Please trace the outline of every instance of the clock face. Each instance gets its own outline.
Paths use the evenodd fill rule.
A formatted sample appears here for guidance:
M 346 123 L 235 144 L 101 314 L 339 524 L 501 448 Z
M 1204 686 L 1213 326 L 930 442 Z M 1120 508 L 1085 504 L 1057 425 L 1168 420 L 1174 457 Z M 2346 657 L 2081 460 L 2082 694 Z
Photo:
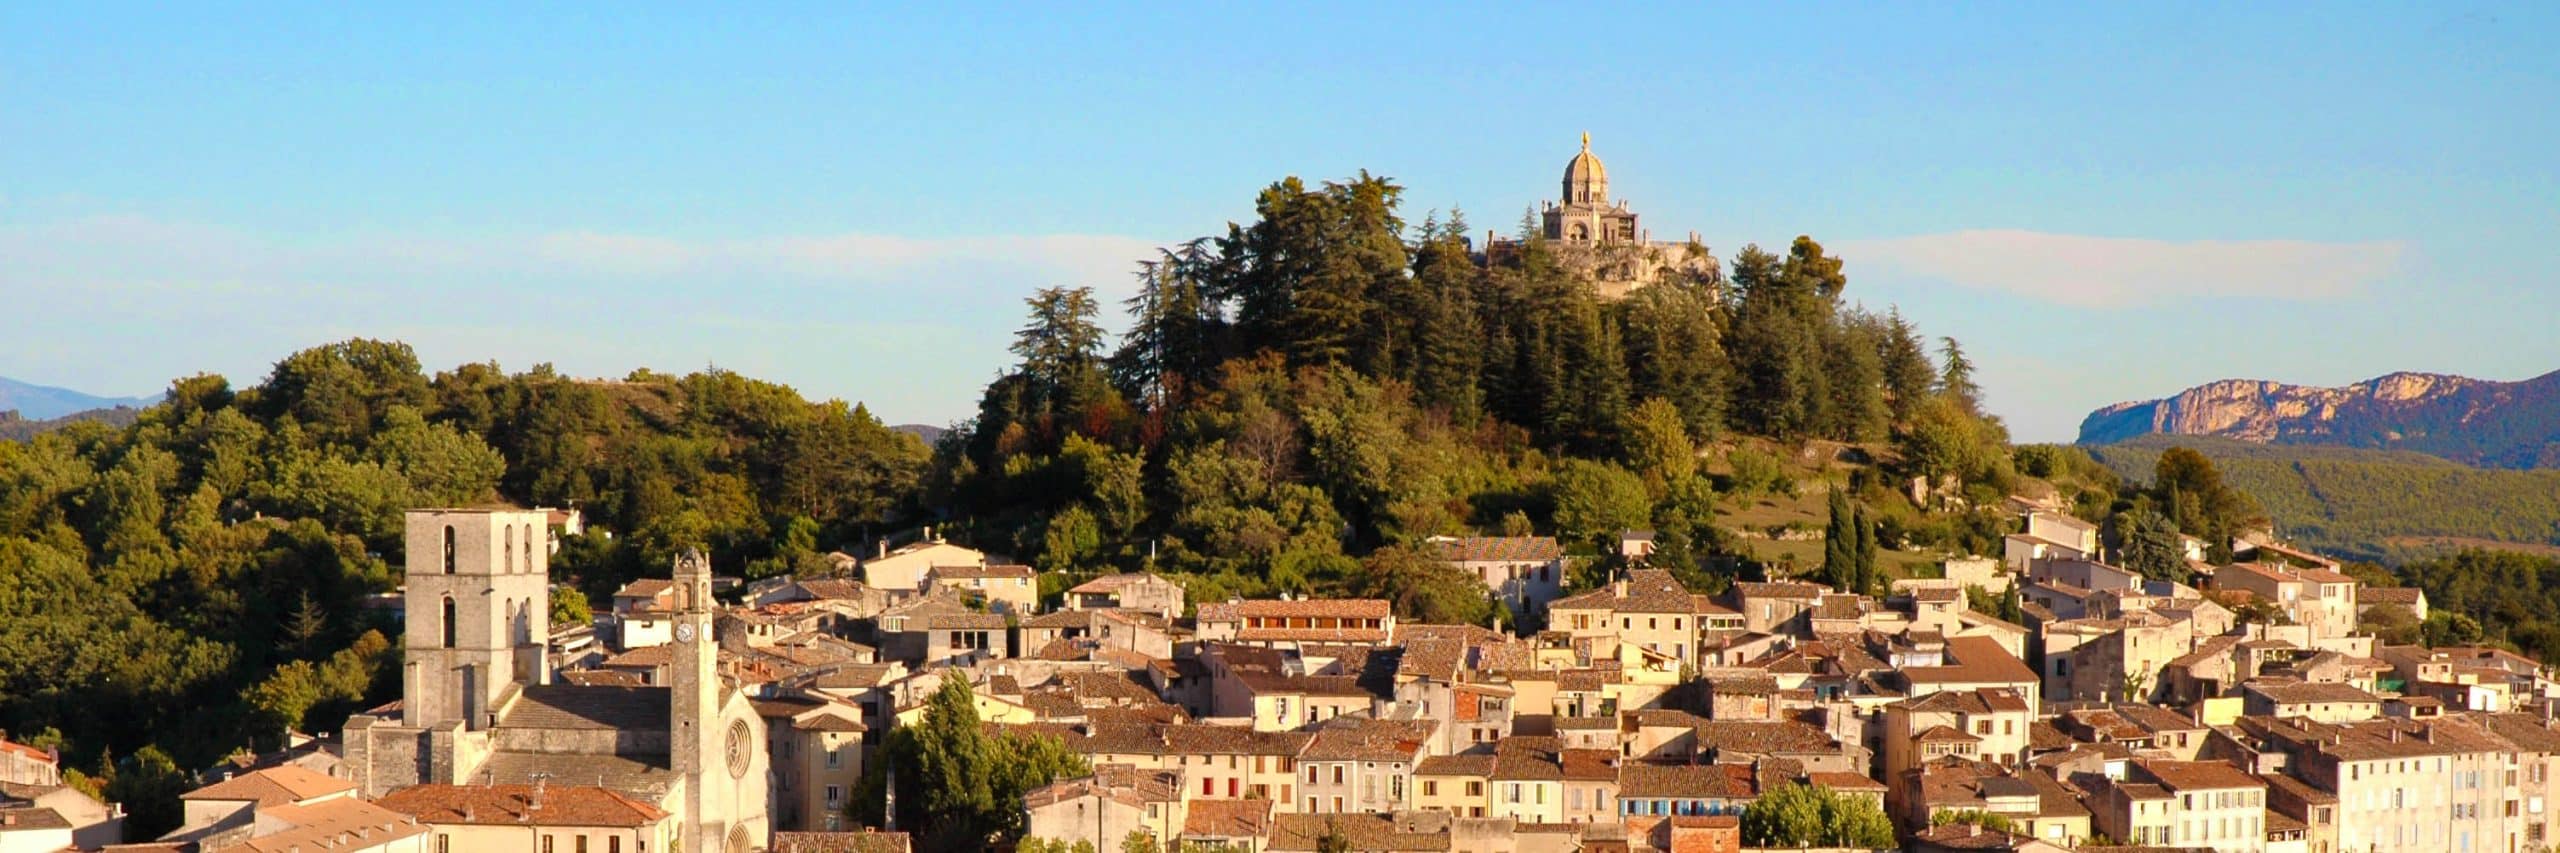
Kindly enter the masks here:
M 676 626 L 674 631 L 675 637 L 679 642 L 691 642 L 695 636 L 695 630 L 693 625 L 689 623 L 684 623 Z
M 741 719 L 732 722 L 727 732 L 725 746 L 727 767 L 734 778 L 743 778 L 749 770 L 750 760 L 751 733 L 746 723 Z

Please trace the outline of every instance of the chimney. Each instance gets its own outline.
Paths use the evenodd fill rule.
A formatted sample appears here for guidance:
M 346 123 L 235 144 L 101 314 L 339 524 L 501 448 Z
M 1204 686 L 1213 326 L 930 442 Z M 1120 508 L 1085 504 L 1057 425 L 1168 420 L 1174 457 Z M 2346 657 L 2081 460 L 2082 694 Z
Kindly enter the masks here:
M 1628 585 L 1626 580 L 1619 579 L 1612 582 L 1613 596 L 1620 598 L 1624 598 L 1627 594 Z
M 548 774 L 534 774 L 532 792 L 527 811 L 539 810 L 542 806 L 545 793 Z
M 888 541 L 885 536 L 877 541 L 877 558 L 886 558 L 888 555 Z

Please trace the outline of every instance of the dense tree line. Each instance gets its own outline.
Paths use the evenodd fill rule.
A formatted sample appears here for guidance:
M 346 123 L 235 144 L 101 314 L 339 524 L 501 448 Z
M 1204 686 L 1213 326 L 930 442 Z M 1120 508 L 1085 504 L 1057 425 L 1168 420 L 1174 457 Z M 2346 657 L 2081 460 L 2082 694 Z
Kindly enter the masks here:
M 2148 472 L 2171 446 L 2192 449 L 2210 460 L 2232 487 L 2251 496 L 2287 538 L 2323 552 L 2396 564 L 2443 554 L 2452 546 L 2506 542 L 2533 545 L 2560 545 L 2560 472 L 2477 469 L 2417 453 L 2287 445 L 2258 445 L 2213 438 L 2153 436 L 2122 444 L 2091 448 L 2090 452 L 2119 472 Z
M 952 430 L 939 448 L 929 499 L 958 518 L 957 532 L 1067 574 L 1145 567 L 1187 576 L 1197 597 L 1277 591 L 1359 591 L 1396 576 L 1413 602 L 1450 602 L 1449 615 L 1466 580 L 1407 571 L 1405 556 L 1430 536 L 1535 529 L 1592 552 L 1623 529 L 1657 529 L 1657 562 L 1694 575 L 1740 567 L 1714 523 L 1716 489 L 1750 491 L 1770 475 L 1744 452 L 1717 453 L 1739 435 L 1765 436 L 1788 446 L 1819 439 L 1888 448 L 1897 472 L 1926 479 L 1928 495 L 1970 497 L 1947 506 L 1987 505 L 2014 479 L 2003 428 L 1981 412 L 1969 364 L 1953 340 L 1933 345 L 1904 319 L 1847 304 L 1845 263 L 1802 236 L 1779 255 L 1746 246 L 1725 273 L 1659 283 L 1607 301 L 1533 233 L 1495 253 L 1467 243 L 1463 216 L 1404 223 L 1396 184 L 1367 173 L 1313 187 L 1292 177 L 1265 188 L 1252 222 L 1163 250 L 1140 265 L 1127 327 L 1110 349 L 1101 308 L 1088 290 L 1053 287 L 1035 294 L 1013 350 L 1019 362 L 986 388 L 976 417 Z
M 0 442 L 0 728 L 65 747 L 69 764 L 126 801 L 141 835 L 170 824 L 186 772 L 238 748 L 275 749 L 285 729 L 333 730 L 348 713 L 396 694 L 397 633 L 366 618 L 359 602 L 397 586 L 404 509 L 493 503 L 582 507 L 602 534 L 570 539 L 554 574 L 597 595 L 663 561 L 680 544 L 706 543 L 725 564 L 769 572 L 815 564 L 816 541 L 843 541 L 909 508 L 928 457 L 920 442 L 888 430 L 858 408 L 807 402 L 788 389 L 719 371 L 676 377 L 642 373 L 614 383 L 571 380 L 542 367 L 512 376 L 482 363 L 428 376 L 406 345 L 356 339 L 289 355 L 258 385 L 238 390 L 218 375 L 183 378 L 129 426 L 77 422 L 21 442 Z M 564 590 L 558 609 L 574 616 L 584 601 Z
M 2414 639 L 2432 645 L 2461 645 L 2486 641 L 2514 648 L 2542 661 L 2560 653 L 2560 597 L 2560 558 L 2486 549 L 2466 549 L 2456 553 L 2406 564 L 2397 571 L 2402 580 L 2425 591 L 2431 611 L 2423 623 L 2403 626 L 2413 633 L 2399 635 L 2397 639 Z

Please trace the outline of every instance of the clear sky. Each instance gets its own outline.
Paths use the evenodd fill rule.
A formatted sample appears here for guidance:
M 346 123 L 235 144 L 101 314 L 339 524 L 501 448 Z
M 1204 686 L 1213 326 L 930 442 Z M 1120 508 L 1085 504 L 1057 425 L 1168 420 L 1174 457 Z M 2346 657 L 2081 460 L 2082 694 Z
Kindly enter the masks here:
M 1407 186 L 1408 217 L 1459 206 L 1477 227 L 1507 230 L 1555 185 L 1583 130 L 1656 237 L 1696 230 L 1720 256 L 1809 233 L 1846 257 L 1851 297 L 1967 343 L 1990 399 L 2021 439 L 2067 440 L 2090 408 L 2234 376 L 2331 385 L 2407 369 L 2515 380 L 2560 367 L 2560 6 L 1751 4 L 1740 7 L 1371 3 L 1258 10 L 1232 4 L 760 5 L 751 10 L 600 4 L 383 10 L 379 4 L 176 7 L 0 3 L 0 375 L 105 394 L 145 394 L 198 370 L 252 382 L 290 350 L 359 334 L 411 341 L 431 370 L 482 359 L 597 376 L 717 365 L 868 405 L 889 421 L 942 423 L 967 416 L 1034 287 L 1086 283 L 1120 295 L 1149 247 L 1223 229 L 1271 179 L 1385 173 Z

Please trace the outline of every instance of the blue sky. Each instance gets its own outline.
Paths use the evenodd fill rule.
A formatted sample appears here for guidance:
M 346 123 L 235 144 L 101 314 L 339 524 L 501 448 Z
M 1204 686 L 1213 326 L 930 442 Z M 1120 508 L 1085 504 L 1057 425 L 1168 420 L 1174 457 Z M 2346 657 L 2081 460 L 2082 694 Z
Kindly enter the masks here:
M 105 394 L 145 393 L 201 369 L 252 382 L 287 351 L 356 334 L 406 339 L 432 369 L 480 359 L 594 375 L 718 365 L 869 405 L 888 420 L 943 423 L 967 414 L 1033 287 L 1084 283 L 1118 294 L 1148 248 L 1221 229 L 1271 179 L 1382 172 L 1407 186 L 1408 215 L 1461 206 L 1478 227 L 1507 230 L 1554 185 L 1583 130 L 1656 236 L 1698 231 L 1720 256 L 1810 233 L 1847 258 L 1851 297 L 1964 340 L 1991 401 L 2021 439 L 2067 440 L 2090 408 L 2233 376 L 2333 385 L 2405 368 L 2513 380 L 2560 368 L 2560 272 L 2560 6 L 2294 5 L 1618 7 L 1482 4 L 1225 7 L 1112 5 L 1084 8 L 770 5 L 746 11 L 625 4 L 523 10 L 513 3 L 400 11 L 338 5 L 178 7 L 0 6 L 0 375 Z

